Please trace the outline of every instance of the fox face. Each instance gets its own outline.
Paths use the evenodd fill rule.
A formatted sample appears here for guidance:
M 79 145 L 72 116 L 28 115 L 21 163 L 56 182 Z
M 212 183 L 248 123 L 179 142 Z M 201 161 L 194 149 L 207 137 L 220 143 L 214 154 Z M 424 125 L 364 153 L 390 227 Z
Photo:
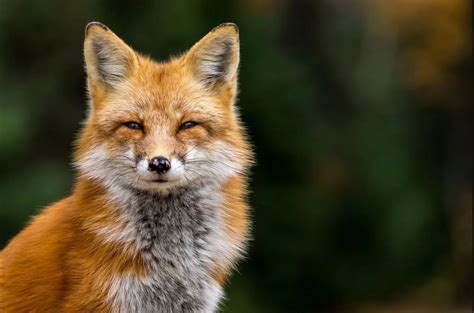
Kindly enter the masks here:
M 235 106 L 237 87 L 237 73 L 239 61 L 239 37 L 237 27 L 232 24 L 224 24 L 214 29 L 183 55 L 164 62 L 159 63 L 137 53 L 105 26 L 98 23 L 91 23 L 86 30 L 84 52 L 88 80 L 89 102 L 88 116 L 77 143 L 75 162 L 81 176 L 99 181 L 109 188 L 134 189 L 160 193 L 168 193 L 180 188 L 222 183 L 230 177 L 243 172 L 250 163 L 250 151 Z

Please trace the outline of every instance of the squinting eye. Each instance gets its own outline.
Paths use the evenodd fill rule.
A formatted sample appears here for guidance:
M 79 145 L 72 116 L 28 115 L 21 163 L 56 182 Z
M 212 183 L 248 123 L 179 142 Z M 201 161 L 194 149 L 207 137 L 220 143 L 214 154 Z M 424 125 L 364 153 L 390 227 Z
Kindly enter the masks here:
M 143 126 L 137 122 L 131 121 L 127 122 L 123 123 L 125 124 L 122 124 L 128 128 L 135 130 L 142 130 L 143 128 Z
M 192 121 L 187 121 L 182 124 L 181 124 L 179 128 L 180 130 L 184 129 L 188 129 L 194 127 L 198 125 L 198 122 Z

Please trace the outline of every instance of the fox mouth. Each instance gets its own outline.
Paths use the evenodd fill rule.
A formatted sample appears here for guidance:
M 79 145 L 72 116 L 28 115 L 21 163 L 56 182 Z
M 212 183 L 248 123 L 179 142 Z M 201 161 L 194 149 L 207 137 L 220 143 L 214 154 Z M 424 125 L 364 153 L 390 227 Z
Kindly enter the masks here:
M 152 182 L 159 183 L 164 183 L 168 182 L 168 180 L 162 179 L 155 179 L 157 180 L 152 180 Z

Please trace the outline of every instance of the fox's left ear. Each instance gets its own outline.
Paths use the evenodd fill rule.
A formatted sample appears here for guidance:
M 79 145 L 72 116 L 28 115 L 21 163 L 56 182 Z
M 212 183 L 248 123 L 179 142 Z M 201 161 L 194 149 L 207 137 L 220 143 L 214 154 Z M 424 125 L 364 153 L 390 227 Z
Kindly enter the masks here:
M 237 26 L 231 23 L 225 23 L 216 27 L 212 30 L 191 48 L 184 57 L 186 63 L 191 70 L 193 75 L 208 88 L 216 89 L 225 85 L 236 87 L 240 53 L 239 50 L 239 32 Z
M 118 83 L 129 76 L 138 66 L 138 58 L 134 51 L 122 40 L 117 36 L 106 26 L 98 22 L 92 22 L 86 25 L 84 47 L 84 55 L 88 79 L 89 90 L 92 94 L 112 88 Z

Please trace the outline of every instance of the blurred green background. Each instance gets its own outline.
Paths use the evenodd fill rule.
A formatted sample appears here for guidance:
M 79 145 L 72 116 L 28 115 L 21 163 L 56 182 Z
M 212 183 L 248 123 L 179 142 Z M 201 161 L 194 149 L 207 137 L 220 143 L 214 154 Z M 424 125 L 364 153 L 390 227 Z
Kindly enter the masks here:
M 465 312 L 469 312 L 471 300 L 472 220 L 472 34 L 471 0 L 334 0 L 312 1 L 295 0 L 179 1 L 48 1 L 0 0 L 0 170 L 0 248 L 19 231 L 40 208 L 67 195 L 73 183 L 71 160 L 72 143 L 85 115 L 85 79 L 82 56 L 83 30 L 87 22 L 97 20 L 106 24 L 135 49 L 160 60 L 187 49 L 210 29 L 222 22 L 237 22 L 241 32 L 240 108 L 257 153 L 257 163 L 252 176 L 253 238 L 247 258 L 230 281 L 223 312 Z

